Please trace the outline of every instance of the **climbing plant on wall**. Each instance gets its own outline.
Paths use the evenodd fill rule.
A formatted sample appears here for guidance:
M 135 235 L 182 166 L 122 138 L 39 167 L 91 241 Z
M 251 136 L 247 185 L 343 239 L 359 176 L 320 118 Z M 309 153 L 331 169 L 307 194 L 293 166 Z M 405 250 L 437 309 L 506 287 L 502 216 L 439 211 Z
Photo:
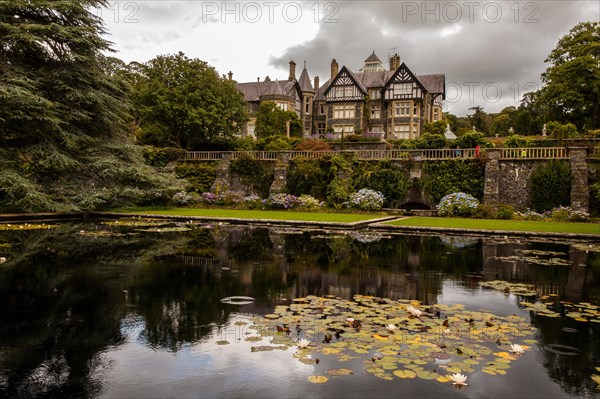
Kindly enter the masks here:
M 395 164 L 390 161 L 370 162 L 366 161 L 358 161 L 354 163 L 352 180 L 354 189 L 368 188 L 382 193 L 385 198 L 384 203 L 384 207 L 393 208 L 398 208 L 402 203 L 410 187 L 410 183 L 406 171 L 402 167 Z
M 483 163 L 477 161 L 461 160 L 450 160 L 448 161 L 427 161 L 423 162 L 423 168 L 424 176 L 422 180 L 425 193 L 435 202 L 439 202 L 442 197 L 453 192 L 463 192 L 471 195 L 481 201 L 483 197 L 485 167 Z
M 250 156 L 240 156 L 239 158 L 232 161 L 230 167 L 232 172 L 238 175 L 244 184 L 250 187 L 256 194 L 266 198 L 269 194 L 269 190 L 274 178 L 274 171 L 272 165 L 265 161 L 259 161 Z
M 175 170 L 177 177 L 187 180 L 189 186 L 188 190 L 200 193 L 209 191 L 216 178 L 216 162 L 180 162 L 176 165 Z

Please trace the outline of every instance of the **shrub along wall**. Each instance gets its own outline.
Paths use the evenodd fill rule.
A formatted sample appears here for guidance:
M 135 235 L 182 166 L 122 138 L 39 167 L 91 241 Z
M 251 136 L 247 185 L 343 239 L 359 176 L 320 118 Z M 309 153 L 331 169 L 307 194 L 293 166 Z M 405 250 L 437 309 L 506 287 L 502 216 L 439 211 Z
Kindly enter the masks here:
M 531 208 L 537 212 L 544 212 L 560 206 L 570 206 L 571 182 L 571 169 L 569 163 L 565 161 L 553 160 L 536 167 L 531 176 L 531 190 L 530 194 L 531 202 Z
M 263 198 L 269 197 L 269 191 L 274 178 L 274 171 L 272 162 L 257 160 L 251 157 L 241 157 L 232 161 L 231 162 L 230 171 L 239 177 L 244 185 L 250 188 L 250 191 L 255 193 Z
M 423 169 L 424 175 L 421 180 L 425 192 L 431 200 L 437 203 L 446 195 L 456 192 L 463 192 L 471 195 L 480 201 L 482 200 L 485 180 L 485 164 L 477 160 L 452 160 L 448 161 L 427 161 L 423 162 Z
M 175 173 L 178 178 L 182 178 L 188 181 L 189 185 L 188 191 L 200 193 L 209 191 L 216 178 L 216 162 L 195 162 L 186 161 L 182 162 L 178 162 L 175 168 Z

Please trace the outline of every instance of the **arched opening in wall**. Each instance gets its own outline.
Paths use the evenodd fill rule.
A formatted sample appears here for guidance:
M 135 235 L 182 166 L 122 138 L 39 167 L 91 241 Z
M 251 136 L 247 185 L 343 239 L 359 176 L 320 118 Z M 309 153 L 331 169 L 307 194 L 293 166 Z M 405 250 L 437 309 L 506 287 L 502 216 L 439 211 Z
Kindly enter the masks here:
M 400 209 L 407 210 L 407 211 L 418 210 L 431 210 L 431 208 L 426 204 L 419 202 L 406 202 L 400 206 Z

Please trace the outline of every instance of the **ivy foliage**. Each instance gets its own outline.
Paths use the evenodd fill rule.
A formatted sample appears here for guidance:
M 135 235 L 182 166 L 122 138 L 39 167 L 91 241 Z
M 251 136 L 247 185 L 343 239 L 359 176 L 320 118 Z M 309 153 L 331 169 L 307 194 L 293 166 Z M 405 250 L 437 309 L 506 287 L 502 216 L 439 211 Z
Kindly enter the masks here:
M 232 172 L 238 175 L 244 184 L 251 187 L 252 191 L 264 198 L 269 197 L 269 191 L 274 179 L 274 171 L 272 166 L 268 162 L 257 160 L 250 156 L 240 156 L 239 158 L 232 161 L 230 167 Z
M 216 162 L 183 162 L 178 162 L 175 168 L 175 172 L 178 178 L 187 180 L 188 184 L 188 191 L 200 193 L 211 191 L 211 188 L 216 178 Z
M 403 201 L 410 187 L 410 182 L 406 171 L 402 167 L 397 165 L 390 161 L 368 162 L 356 162 L 353 169 L 353 186 L 356 188 L 368 188 L 382 193 L 385 198 L 383 206 L 389 208 L 399 208 Z
M 531 204 L 534 211 L 539 212 L 544 212 L 560 206 L 566 206 L 570 205 L 571 180 L 571 171 L 570 166 L 567 162 L 558 160 L 552 160 L 545 163 L 534 170 L 531 177 Z
M 36 1 L 14 0 L 0 2 L 0 160 L 0 209 L 7 211 L 66 211 L 87 210 L 163 200 L 182 188 L 181 183 L 145 164 L 141 147 L 134 145 L 126 83 L 114 70 L 122 62 L 102 54 L 112 51 L 109 44 L 102 36 L 105 32 L 101 19 L 89 10 L 109 5 L 106 1 Z
M 470 195 L 481 201 L 483 196 L 485 177 L 485 166 L 482 162 L 467 160 L 450 160 L 446 161 L 427 161 L 423 162 L 423 171 L 425 175 L 422 179 L 423 185 L 425 192 L 434 202 L 438 202 L 446 195 L 457 192 L 462 192 Z

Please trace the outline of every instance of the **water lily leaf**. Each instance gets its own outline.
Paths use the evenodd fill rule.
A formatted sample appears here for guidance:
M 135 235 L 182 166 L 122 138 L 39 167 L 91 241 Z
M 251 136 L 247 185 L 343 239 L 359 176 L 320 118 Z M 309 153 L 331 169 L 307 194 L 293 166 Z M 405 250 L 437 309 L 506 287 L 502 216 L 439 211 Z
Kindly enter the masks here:
M 506 375 L 507 374 L 506 370 L 501 369 L 497 369 L 496 371 L 495 369 L 496 374 L 502 375 Z
M 417 377 L 427 380 L 436 380 L 440 375 L 436 373 L 424 370 L 422 371 L 417 372 Z
M 341 368 L 337 369 L 331 369 L 327 370 L 327 374 L 331 375 L 332 376 L 341 376 L 354 374 L 353 370 L 346 368 Z
M 252 337 L 246 337 L 245 340 L 249 342 L 257 342 L 262 340 L 265 338 L 254 336 L 250 336 Z
M 230 342 L 225 340 L 222 340 L 214 342 L 218 345 L 226 345 L 230 344 Z
M 439 382 L 444 383 L 448 383 L 446 382 L 452 381 L 450 379 L 445 376 L 441 376 L 441 374 L 436 380 Z
M 403 379 L 410 378 L 415 378 L 417 374 L 413 371 L 409 370 L 396 370 L 392 373 L 396 376 Z
M 512 361 L 511 360 L 504 358 L 498 357 L 494 359 L 495 361 L 495 362 L 499 363 L 508 364 Z
M 328 381 L 328 378 L 325 376 L 314 376 L 314 375 L 308 377 L 308 381 L 312 383 L 317 384 L 324 383 Z
M 251 352 L 260 352 L 278 350 L 284 350 L 288 349 L 288 347 L 284 345 L 280 346 L 265 346 L 251 347 Z
M 393 378 L 390 374 L 384 373 L 374 373 L 374 376 L 380 378 L 380 379 L 389 380 L 393 380 Z

